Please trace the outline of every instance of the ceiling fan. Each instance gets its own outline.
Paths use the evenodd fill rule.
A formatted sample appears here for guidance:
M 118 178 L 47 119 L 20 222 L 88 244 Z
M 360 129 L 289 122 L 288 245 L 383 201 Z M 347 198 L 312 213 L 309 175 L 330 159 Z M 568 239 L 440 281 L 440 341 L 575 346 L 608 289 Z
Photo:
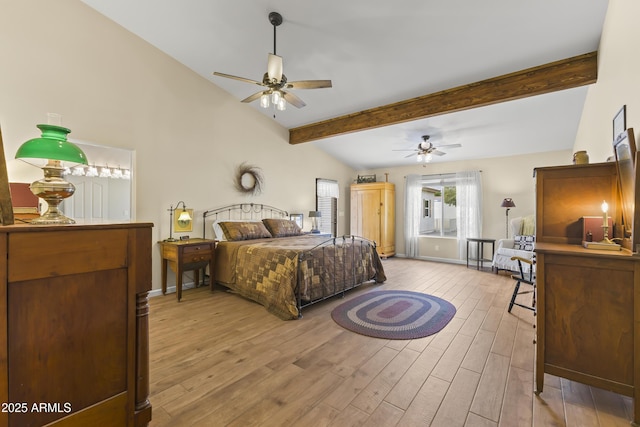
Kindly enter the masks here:
M 435 145 L 429 141 L 430 137 L 429 135 L 423 135 L 422 138 L 423 142 L 419 143 L 417 148 L 413 150 L 393 150 L 396 151 L 413 151 L 413 153 L 404 157 L 407 158 L 415 155 L 418 162 L 422 162 L 427 163 L 431 161 L 433 155 L 442 156 L 446 154 L 445 152 L 439 150 L 439 148 L 457 148 L 463 146 L 460 144 L 455 144 Z
M 241 77 L 218 72 L 213 72 L 214 75 L 237 80 L 258 85 L 267 88 L 248 97 L 242 100 L 242 102 L 249 103 L 260 98 L 260 104 L 263 108 L 267 108 L 272 104 L 280 111 L 285 110 L 288 102 L 298 108 L 306 106 L 305 102 L 296 95 L 290 92 L 285 91 L 285 89 L 305 89 L 328 88 L 332 87 L 332 80 L 309 80 L 293 81 L 289 82 L 283 72 L 283 64 L 282 57 L 276 54 L 276 29 L 283 21 L 282 16 L 276 12 L 272 12 L 268 15 L 270 23 L 273 25 L 274 37 L 274 45 L 273 54 L 268 54 L 267 72 L 265 73 L 261 82 Z

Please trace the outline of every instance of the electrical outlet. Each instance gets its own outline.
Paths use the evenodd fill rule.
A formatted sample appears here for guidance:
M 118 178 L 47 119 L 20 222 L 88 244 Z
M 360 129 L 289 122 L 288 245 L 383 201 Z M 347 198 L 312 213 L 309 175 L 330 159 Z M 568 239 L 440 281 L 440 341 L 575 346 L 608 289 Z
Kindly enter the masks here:
M 434 247 L 435 251 L 439 251 L 439 245 L 435 245 Z

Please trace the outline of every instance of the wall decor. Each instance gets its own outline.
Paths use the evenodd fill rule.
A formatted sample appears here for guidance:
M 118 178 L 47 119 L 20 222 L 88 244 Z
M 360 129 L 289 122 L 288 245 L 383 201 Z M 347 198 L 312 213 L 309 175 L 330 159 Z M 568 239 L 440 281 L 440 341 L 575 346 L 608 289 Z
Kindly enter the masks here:
M 363 183 L 372 183 L 376 182 L 376 175 L 359 175 L 358 174 L 357 181 L 358 184 Z
M 292 214 L 294 213 L 290 214 L 290 220 L 295 221 L 295 222 L 302 230 L 303 226 L 303 214 Z
M 626 129 L 626 105 L 624 105 L 613 118 L 613 139 L 614 143 L 619 138 L 621 138 L 625 135 L 621 135 Z
M 236 190 L 241 193 L 249 195 L 257 195 L 261 193 L 264 180 L 261 168 L 251 165 L 249 165 L 243 162 L 237 167 L 235 175 L 235 181 L 234 185 Z

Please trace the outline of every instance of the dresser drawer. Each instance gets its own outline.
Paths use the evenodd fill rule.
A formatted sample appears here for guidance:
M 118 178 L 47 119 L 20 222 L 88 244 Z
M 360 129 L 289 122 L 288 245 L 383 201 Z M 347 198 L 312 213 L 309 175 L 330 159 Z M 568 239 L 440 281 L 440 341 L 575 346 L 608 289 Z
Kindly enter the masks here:
M 29 233 L 13 233 L 9 238 L 8 281 L 12 282 L 114 269 L 127 267 L 128 246 L 127 241 L 128 231 L 123 229 L 92 230 L 88 231 L 63 229 L 59 231 L 48 231 Z

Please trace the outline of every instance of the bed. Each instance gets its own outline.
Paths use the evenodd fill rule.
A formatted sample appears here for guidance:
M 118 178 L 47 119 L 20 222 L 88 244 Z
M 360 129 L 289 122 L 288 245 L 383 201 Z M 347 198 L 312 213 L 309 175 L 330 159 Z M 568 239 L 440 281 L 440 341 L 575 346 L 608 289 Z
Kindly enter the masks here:
M 328 237 L 302 233 L 300 229 L 289 217 L 288 212 L 267 205 L 247 204 L 238 204 L 205 211 L 203 215 L 203 237 L 207 237 L 207 227 L 218 242 L 216 246 L 214 281 L 242 296 L 261 304 L 271 313 L 285 320 L 301 318 L 303 308 L 345 292 L 366 283 L 384 282 L 386 277 L 374 242 L 355 236 Z

